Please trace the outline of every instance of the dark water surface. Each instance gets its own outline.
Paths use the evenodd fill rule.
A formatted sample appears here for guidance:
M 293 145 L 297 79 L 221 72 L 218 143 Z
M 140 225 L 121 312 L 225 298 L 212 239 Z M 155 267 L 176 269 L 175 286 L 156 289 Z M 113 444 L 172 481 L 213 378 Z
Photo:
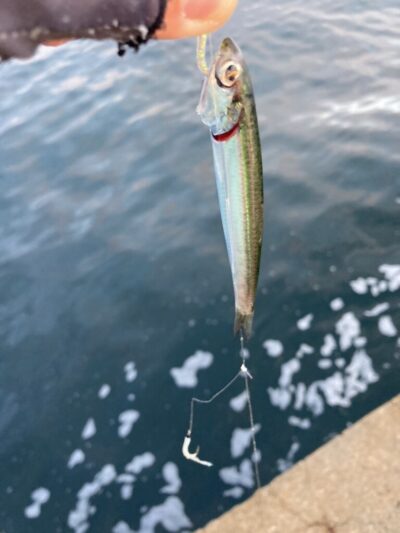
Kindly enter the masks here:
M 0 465 L 0 529 L 6 533 L 191 531 L 252 494 L 255 484 L 249 464 L 248 423 L 240 381 L 213 406 L 197 410 L 193 443 L 216 465 L 211 470 L 185 461 L 179 451 L 187 427 L 190 396 L 206 396 L 220 387 L 239 369 L 238 342 L 232 338 L 233 302 L 230 276 L 217 204 L 208 134 L 195 113 L 201 81 L 194 62 L 193 41 L 149 45 L 138 55 L 117 59 L 113 44 L 74 43 L 57 50 L 41 50 L 33 61 L 4 64 L 0 69 Z M 265 243 L 249 367 L 255 376 L 252 389 L 264 484 L 378 405 L 399 392 L 400 266 L 400 9 L 397 1 L 372 2 L 284 1 L 277 3 L 245 0 L 225 31 L 241 44 L 250 67 L 256 91 L 265 166 Z

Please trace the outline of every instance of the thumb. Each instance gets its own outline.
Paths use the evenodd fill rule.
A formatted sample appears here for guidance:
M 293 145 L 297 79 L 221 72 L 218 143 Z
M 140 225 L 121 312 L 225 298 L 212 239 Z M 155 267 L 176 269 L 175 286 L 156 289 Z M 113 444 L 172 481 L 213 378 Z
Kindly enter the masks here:
M 194 36 L 215 31 L 222 26 L 229 19 L 237 5 L 238 0 L 168 0 L 163 27 L 156 34 L 156 38 L 163 39 L 176 39 Z

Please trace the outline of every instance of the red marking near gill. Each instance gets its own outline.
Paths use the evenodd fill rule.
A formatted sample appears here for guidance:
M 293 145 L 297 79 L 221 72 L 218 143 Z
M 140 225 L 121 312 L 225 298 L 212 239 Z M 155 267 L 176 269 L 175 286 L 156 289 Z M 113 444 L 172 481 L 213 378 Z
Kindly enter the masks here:
M 213 139 L 217 141 L 218 142 L 225 142 L 231 138 L 236 132 L 239 128 L 239 125 L 240 121 L 239 121 L 229 130 L 221 134 L 212 134 Z

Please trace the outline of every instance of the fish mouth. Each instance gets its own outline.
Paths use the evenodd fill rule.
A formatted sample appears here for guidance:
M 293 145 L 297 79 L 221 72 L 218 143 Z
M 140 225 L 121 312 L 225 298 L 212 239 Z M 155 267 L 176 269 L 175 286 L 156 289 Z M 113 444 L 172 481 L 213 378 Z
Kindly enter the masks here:
M 230 130 L 220 134 L 216 134 L 212 133 L 212 136 L 215 141 L 220 142 L 225 142 L 227 141 L 234 136 L 236 132 L 239 128 L 240 123 L 240 119 L 239 119 Z
M 235 54 L 241 54 L 240 48 L 238 46 L 232 38 L 227 37 L 225 38 L 224 38 L 220 46 L 220 50 L 223 52 L 229 52 Z

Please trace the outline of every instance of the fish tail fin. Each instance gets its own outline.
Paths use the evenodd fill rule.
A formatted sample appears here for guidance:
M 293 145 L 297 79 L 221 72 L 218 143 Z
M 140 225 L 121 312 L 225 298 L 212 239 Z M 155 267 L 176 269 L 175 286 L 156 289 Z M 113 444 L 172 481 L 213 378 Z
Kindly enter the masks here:
M 251 337 L 252 331 L 253 313 L 248 314 L 244 314 L 240 312 L 240 311 L 236 309 L 235 315 L 234 334 L 241 333 L 247 339 Z

